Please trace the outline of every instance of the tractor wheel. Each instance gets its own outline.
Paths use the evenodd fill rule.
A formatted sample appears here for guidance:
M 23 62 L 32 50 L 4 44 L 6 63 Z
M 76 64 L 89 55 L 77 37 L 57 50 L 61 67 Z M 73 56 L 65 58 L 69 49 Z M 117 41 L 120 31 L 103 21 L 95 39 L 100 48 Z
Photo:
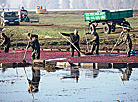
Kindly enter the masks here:
M 89 26 L 90 28 L 90 32 L 95 31 L 96 31 L 96 26 L 94 24 L 90 24 Z
M 105 34 L 110 34 L 111 32 L 111 25 L 110 25 L 106 23 L 107 24 L 103 25 L 103 30 Z

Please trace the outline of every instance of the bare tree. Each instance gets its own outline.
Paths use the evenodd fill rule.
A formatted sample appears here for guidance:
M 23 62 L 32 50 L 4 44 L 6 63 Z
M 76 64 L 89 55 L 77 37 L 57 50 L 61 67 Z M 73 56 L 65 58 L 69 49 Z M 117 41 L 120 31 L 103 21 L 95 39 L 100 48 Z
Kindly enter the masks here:
M 9 4 L 11 3 L 10 0 L 7 0 L 7 6 L 9 11 L 11 5 Z
M 22 0 L 22 6 L 25 8 L 27 8 L 27 4 L 25 0 Z
M 39 5 L 46 6 L 46 1 L 48 0 L 39 0 Z
M 41 5 L 38 3 L 42 0 L 38 1 L 40 0 L 31 0 L 29 4 L 29 8 L 34 9 L 35 9 L 36 6 Z
M 61 0 L 60 3 L 61 10 L 62 9 L 69 9 L 70 7 L 70 0 Z
M 6 0 L 0 0 L 0 5 L 2 6 L 3 10 L 6 5 Z
M 46 0 L 46 4 L 48 9 L 59 9 L 60 4 L 59 6 L 59 0 Z
M 41 5 L 44 6 L 46 5 L 48 9 L 60 9 L 58 8 L 67 9 L 71 8 L 76 9 L 87 9 L 85 8 L 90 9 L 126 9 L 130 8 L 137 9 L 138 7 L 138 0 L 60 0 L 60 4 L 59 5 L 59 0 L 31 0 L 29 6 L 29 7 L 34 9 L 37 5 Z M 5 0 L 0 0 L 1 5 L 3 3 L 1 3 L 2 1 L 5 2 Z M 24 4 L 26 4 L 25 1 Z
M 86 8 L 86 4 L 85 0 L 72 0 L 72 3 L 71 4 L 73 9 L 85 9 Z

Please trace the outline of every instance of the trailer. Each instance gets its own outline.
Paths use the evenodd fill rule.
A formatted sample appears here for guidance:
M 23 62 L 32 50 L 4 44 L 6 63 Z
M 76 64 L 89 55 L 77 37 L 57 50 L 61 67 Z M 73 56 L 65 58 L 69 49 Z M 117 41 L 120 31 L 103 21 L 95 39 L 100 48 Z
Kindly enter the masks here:
M 121 26 L 122 27 L 126 27 L 131 28 L 130 23 L 128 21 L 127 22 L 125 18 L 133 17 L 133 10 L 128 10 L 112 11 L 104 10 L 104 11 L 93 13 L 85 13 L 84 16 L 85 21 L 88 21 L 89 23 L 89 27 L 91 31 L 96 30 L 96 26 L 97 27 L 99 23 L 102 23 L 104 33 L 106 34 L 110 34 L 112 32 L 110 31 L 115 32 L 116 26 L 117 25 Z

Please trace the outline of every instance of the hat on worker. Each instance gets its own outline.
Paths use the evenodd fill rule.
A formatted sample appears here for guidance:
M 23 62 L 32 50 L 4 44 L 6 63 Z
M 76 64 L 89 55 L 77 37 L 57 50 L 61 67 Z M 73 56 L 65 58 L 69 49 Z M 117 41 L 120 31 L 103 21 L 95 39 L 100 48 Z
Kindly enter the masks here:
M 30 37 L 31 35 L 31 33 L 29 33 L 26 35 Z
M 0 34 L 3 36 L 5 36 L 5 33 Z
M 76 33 L 78 33 L 78 30 L 76 29 L 73 31 Z
M 92 34 L 92 35 L 96 33 L 95 29 L 91 34 Z

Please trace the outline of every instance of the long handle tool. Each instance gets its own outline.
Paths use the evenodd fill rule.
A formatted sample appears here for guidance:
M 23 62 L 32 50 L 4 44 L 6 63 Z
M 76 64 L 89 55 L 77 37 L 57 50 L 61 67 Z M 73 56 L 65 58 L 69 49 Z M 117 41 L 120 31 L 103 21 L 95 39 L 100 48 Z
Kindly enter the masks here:
M 23 62 L 26 63 L 25 59 L 26 57 L 27 50 L 29 45 L 29 41 L 26 47 L 25 53 L 23 58 Z M 34 29 L 33 27 L 31 33 L 31 35 Z
M 29 85 L 29 80 L 28 80 L 28 77 L 26 72 L 25 67 L 24 68 L 25 75 L 28 83 Z M 33 93 L 31 92 L 31 88 L 30 88 L 30 92 L 34 101 L 34 96 Z M 30 86 L 29 86 L 30 87 Z
M 116 43 L 112 49 L 110 53 L 111 55 L 114 49 L 118 43 L 121 37 L 121 33 L 117 41 L 116 42 Z

